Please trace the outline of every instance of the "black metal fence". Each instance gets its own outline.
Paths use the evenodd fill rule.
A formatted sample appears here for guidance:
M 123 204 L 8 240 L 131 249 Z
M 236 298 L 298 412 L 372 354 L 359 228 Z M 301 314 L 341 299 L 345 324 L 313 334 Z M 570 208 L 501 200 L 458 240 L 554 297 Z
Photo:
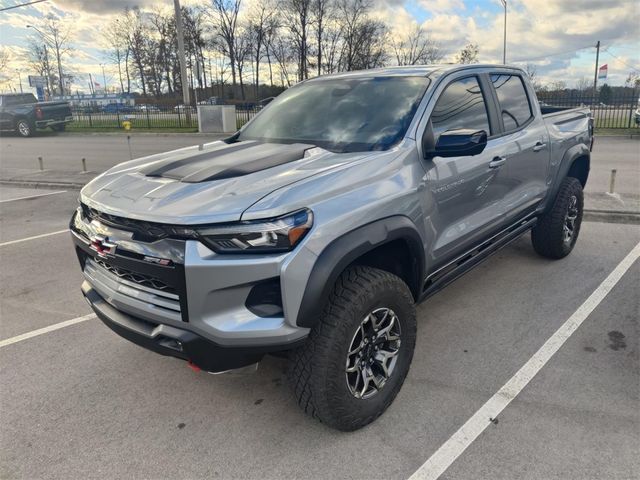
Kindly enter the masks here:
M 593 115 L 595 127 L 599 129 L 640 129 L 640 114 L 637 114 L 639 106 L 638 94 L 626 95 L 611 95 L 607 97 L 591 95 L 568 91 L 569 92 L 538 92 L 538 98 L 542 106 L 554 106 L 567 108 L 584 107 L 590 108 Z
M 82 108 L 78 107 L 73 110 L 74 122 L 70 125 L 70 129 L 124 129 L 127 123 L 133 129 L 166 129 L 192 131 L 198 128 L 197 111 L 195 107 L 142 105 L 134 107 L 109 105 L 105 107 Z M 599 97 L 595 99 L 591 96 L 569 91 L 570 92 L 539 92 L 538 97 L 543 106 L 553 106 L 569 108 L 584 106 L 592 110 L 596 129 L 640 129 L 640 115 L 637 95 L 612 96 L 605 98 Z M 260 111 L 261 106 L 257 104 L 236 104 L 236 118 L 237 128 L 241 127 Z
M 198 126 L 197 109 L 193 107 L 185 107 L 181 105 L 174 107 L 144 106 L 131 107 L 127 106 L 85 107 L 73 107 L 74 122 L 70 125 L 70 129 L 103 129 L 107 130 L 124 129 L 128 125 L 132 129 L 147 129 L 197 130 Z M 237 129 L 248 122 L 261 108 L 253 104 L 237 104 L 236 111 Z

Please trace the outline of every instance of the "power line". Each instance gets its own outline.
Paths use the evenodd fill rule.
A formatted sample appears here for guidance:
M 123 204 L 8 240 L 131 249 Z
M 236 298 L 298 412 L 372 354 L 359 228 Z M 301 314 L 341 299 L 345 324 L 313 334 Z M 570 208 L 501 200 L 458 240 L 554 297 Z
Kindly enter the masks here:
M 594 45 L 587 45 L 579 48 L 556 53 L 543 55 L 538 57 L 527 58 L 519 60 L 514 60 L 511 62 L 516 63 L 527 62 L 535 60 L 543 59 L 556 56 L 565 55 L 569 53 L 573 53 L 590 48 L 594 48 Z
M 16 5 L 14 5 L 9 7 L 5 7 L 0 9 L 0 12 L 13 9 L 27 6 L 43 2 L 49 0 L 36 0 L 25 3 Z
M 639 69 L 628 63 L 612 53 L 607 49 L 606 48 L 605 53 L 606 53 L 619 61 L 628 67 L 635 71 L 640 73 L 640 69 Z

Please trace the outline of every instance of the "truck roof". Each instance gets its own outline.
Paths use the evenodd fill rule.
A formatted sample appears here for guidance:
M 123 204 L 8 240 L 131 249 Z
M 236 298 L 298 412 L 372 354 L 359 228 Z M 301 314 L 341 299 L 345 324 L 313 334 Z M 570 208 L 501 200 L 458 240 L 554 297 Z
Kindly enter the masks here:
M 439 75 L 459 70 L 477 69 L 486 68 L 524 71 L 521 68 L 513 65 L 493 64 L 451 64 L 414 65 L 412 66 L 395 66 L 336 73 L 310 79 L 309 81 L 333 78 L 371 78 L 383 76 L 430 76 L 435 73 Z

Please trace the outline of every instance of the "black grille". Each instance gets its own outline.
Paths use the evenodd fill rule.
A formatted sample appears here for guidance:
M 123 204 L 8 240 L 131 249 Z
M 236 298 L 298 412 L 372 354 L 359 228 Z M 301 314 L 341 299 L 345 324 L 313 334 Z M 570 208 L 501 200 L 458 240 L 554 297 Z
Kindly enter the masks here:
M 136 239 L 143 240 L 156 240 L 168 237 L 172 234 L 172 230 L 170 226 L 157 223 L 130 219 L 113 215 L 98 211 L 83 203 L 81 205 L 84 218 L 91 220 L 97 220 L 104 224 L 128 231 L 133 232 Z
M 151 276 L 130 271 L 116 266 L 110 265 L 98 258 L 93 261 L 105 269 L 121 278 L 140 285 L 150 288 L 173 294 L 177 294 L 176 290 L 161 280 Z

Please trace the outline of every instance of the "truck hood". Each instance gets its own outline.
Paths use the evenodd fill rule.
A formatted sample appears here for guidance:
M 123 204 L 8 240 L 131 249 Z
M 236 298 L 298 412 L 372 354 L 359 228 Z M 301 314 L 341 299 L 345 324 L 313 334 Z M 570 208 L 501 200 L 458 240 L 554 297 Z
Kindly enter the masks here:
M 94 179 L 82 189 L 80 197 L 82 202 L 93 208 L 112 215 L 161 223 L 178 224 L 199 224 L 238 221 L 246 209 L 273 191 L 312 176 L 361 159 L 373 153 L 335 153 L 306 144 L 277 144 L 248 141 L 230 144 L 219 141 L 201 146 L 195 146 L 130 161 L 116 166 Z

